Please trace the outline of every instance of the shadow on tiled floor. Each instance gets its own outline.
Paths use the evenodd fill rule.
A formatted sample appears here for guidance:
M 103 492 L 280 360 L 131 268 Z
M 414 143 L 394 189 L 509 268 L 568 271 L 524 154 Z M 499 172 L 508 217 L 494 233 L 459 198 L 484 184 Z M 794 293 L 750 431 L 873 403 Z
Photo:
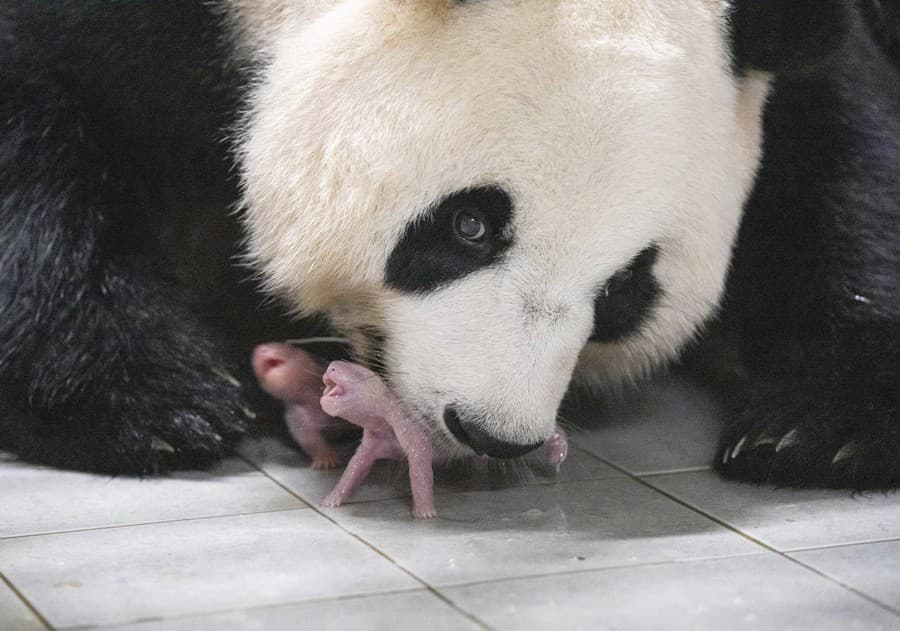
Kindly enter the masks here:
M 312 471 L 304 456 L 272 440 L 245 443 L 240 457 L 207 474 L 190 473 L 144 481 L 53 471 L 0 458 L 0 631 L 96 626 L 138 630 L 207 629 L 426 629 L 430 631 L 480 629 L 900 629 L 900 495 L 783 491 L 724 482 L 707 468 L 720 421 L 711 399 L 677 379 L 667 379 L 601 406 L 587 401 L 581 413 L 590 428 L 574 434 L 572 455 L 558 475 L 534 457 L 527 462 L 497 467 L 466 463 L 437 471 L 438 520 L 411 521 L 404 467 L 383 462 L 349 507 L 322 511 L 317 505 L 340 473 Z

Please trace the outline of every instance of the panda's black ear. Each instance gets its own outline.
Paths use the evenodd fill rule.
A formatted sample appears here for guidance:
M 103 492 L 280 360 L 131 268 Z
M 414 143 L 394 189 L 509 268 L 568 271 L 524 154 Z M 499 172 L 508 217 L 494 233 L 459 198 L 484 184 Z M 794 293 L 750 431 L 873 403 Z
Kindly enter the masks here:
M 738 73 L 754 69 L 776 73 L 801 72 L 823 61 L 829 52 L 833 51 L 847 32 L 853 17 L 852 0 L 734 0 L 731 5 L 730 16 L 731 41 L 734 67 Z

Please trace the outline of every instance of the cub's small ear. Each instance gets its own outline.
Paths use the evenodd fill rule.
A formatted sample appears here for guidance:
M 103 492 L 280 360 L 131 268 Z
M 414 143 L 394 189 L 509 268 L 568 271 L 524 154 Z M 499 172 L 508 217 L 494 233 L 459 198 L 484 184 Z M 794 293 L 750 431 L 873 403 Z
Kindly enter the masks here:
M 852 0 L 733 0 L 730 11 L 730 28 L 734 66 L 737 71 L 759 70 L 776 73 L 801 72 L 822 62 L 839 44 L 849 29 L 853 15 Z

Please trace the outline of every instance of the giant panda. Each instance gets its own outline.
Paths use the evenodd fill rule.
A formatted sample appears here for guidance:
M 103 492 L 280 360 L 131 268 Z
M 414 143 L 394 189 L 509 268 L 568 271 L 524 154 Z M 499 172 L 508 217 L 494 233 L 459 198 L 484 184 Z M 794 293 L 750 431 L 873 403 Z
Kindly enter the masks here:
M 254 415 L 239 369 L 251 345 L 291 329 L 281 311 L 346 335 L 355 358 L 377 369 L 446 455 L 518 456 L 540 444 L 552 431 L 561 401 L 573 382 L 596 392 L 649 375 L 678 358 L 727 353 L 732 404 L 714 463 L 728 478 L 795 486 L 888 488 L 900 482 L 900 73 L 889 51 L 893 4 L 862 0 L 258 0 L 114 2 L 110 0 L 6 0 L 0 13 L 0 447 L 30 461 L 90 471 L 141 474 L 208 465 L 229 452 Z

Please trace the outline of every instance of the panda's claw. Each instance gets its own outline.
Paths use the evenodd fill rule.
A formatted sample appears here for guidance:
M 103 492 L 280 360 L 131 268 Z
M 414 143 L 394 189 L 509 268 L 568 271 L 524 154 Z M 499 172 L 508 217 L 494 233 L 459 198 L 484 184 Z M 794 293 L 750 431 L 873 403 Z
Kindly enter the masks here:
M 782 436 L 782 437 L 777 443 L 775 447 L 775 452 L 778 453 L 785 449 L 793 446 L 797 444 L 799 440 L 799 433 L 797 428 L 793 428 Z
M 765 432 L 763 432 L 752 444 L 749 449 L 755 449 L 759 447 L 771 445 L 777 445 L 780 439 L 778 436 L 773 436 Z
M 835 454 L 831 462 L 832 465 L 837 465 L 843 462 L 851 459 L 857 456 L 860 451 L 860 445 L 854 441 L 851 441 L 842 446 Z
M 733 459 L 738 458 L 744 448 L 746 444 L 748 439 L 748 435 L 744 434 L 739 440 L 736 444 L 731 451 L 730 458 Z
M 900 450 L 900 427 L 896 407 L 889 401 L 879 401 L 877 396 L 860 397 L 856 391 L 844 392 L 836 388 L 826 398 L 817 390 L 804 391 L 789 385 L 776 384 L 755 392 L 733 409 L 731 423 L 723 435 L 714 465 L 727 478 L 783 486 L 871 489 L 890 488 L 900 483 L 900 464 L 895 456 Z
M 167 441 L 157 436 L 152 436 L 150 440 L 151 440 L 151 448 L 156 451 L 170 453 L 175 453 L 175 448 Z

